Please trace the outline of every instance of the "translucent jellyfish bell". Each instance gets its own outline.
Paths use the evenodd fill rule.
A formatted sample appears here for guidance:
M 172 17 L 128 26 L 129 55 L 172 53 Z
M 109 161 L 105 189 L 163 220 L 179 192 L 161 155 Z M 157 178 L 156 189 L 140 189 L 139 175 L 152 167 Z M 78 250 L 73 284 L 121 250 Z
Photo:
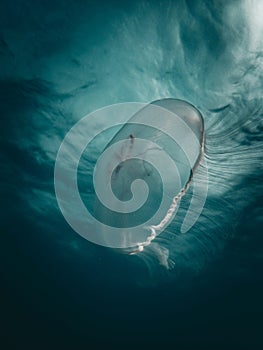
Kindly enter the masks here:
M 164 99 L 149 104 L 131 103 L 112 105 L 96 111 L 79 120 L 69 131 L 62 142 L 56 158 L 54 177 L 56 196 L 61 211 L 70 226 L 80 235 L 93 243 L 130 252 L 142 251 L 147 246 L 173 221 L 181 199 L 194 179 L 194 173 L 202 158 L 204 147 L 204 128 L 202 116 L 198 110 L 187 102 L 174 99 Z M 189 208 L 182 222 L 181 232 L 186 232 L 196 221 L 204 203 L 193 208 L 191 200 Z M 196 198 L 206 198 L 199 192 Z M 188 216 L 189 212 L 196 214 Z
M 103 245 L 116 248 L 120 248 L 131 253 L 141 251 L 159 234 L 169 225 L 174 218 L 181 198 L 189 188 L 195 171 L 199 164 L 203 154 L 204 146 L 204 125 L 201 113 L 193 106 L 185 101 L 174 99 L 162 99 L 148 104 L 132 116 L 128 121 L 113 137 L 107 145 L 97 161 L 93 176 L 93 180 L 96 193 L 96 198 L 94 202 L 94 217 L 104 225 L 98 234 L 102 237 Z

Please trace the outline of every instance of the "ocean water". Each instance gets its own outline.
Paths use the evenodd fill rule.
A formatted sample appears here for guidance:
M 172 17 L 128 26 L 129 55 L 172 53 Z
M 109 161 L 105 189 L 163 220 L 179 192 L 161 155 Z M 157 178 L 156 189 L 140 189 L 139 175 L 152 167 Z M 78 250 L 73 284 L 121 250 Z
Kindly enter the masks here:
M 1 313 L 2 325 L 0 331 L 3 348 L 98 348 L 161 347 L 238 349 L 262 347 L 263 284 L 262 269 L 263 265 L 262 234 L 263 208 L 262 190 L 263 162 L 263 43 L 262 0 L 224 1 L 107 1 L 98 3 L 87 1 L 18 1 L 10 2 L 3 0 L 0 5 L 0 20 L 1 182 Z M 59 147 L 67 132 L 83 117 L 97 110 L 114 104 L 131 102 L 146 103 L 165 98 L 183 99 L 194 105 L 204 117 L 205 139 L 204 159 L 208 174 L 208 191 L 203 211 L 194 226 L 183 235 L 179 230 L 194 192 L 192 185 L 182 199 L 178 214 L 171 224 L 140 253 L 131 255 L 91 243 L 78 235 L 66 222 L 57 203 L 54 186 L 54 167 Z M 96 161 L 105 142 L 103 138 L 85 154 L 89 163 Z M 194 177 L 200 187 L 204 181 L 204 162 Z M 91 180 L 84 171 L 80 180 L 83 193 Z

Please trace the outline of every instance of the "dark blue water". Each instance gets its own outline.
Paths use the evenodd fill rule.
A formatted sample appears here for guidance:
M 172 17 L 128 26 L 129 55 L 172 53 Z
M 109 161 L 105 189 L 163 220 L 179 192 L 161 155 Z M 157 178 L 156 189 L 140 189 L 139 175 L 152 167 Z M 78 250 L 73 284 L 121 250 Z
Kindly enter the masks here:
M 262 178 L 263 172 L 263 118 L 262 95 L 263 82 L 262 1 L 255 1 L 138 1 L 94 3 L 87 1 L 18 1 L 10 2 L 3 0 L 0 5 L 1 197 L 1 324 L 0 331 L 2 348 L 106 348 L 153 347 L 254 349 L 262 347 L 263 285 L 262 221 L 263 217 Z M 175 268 L 169 269 L 162 262 L 164 250 L 153 249 L 143 257 L 122 255 L 84 240 L 68 226 L 57 205 L 53 181 L 54 164 L 60 143 L 71 126 L 88 113 L 110 104 L 122 102 L 148 102 L 169 97 L 187 100 L 199 108 L 204 117 L 206 132 L 206 155 L 209 173 L 209 192 L 203 213 L 193 229 L 184 236 L 177 235 L 176 222 L 171 225 L 165 239 L 156 242 L 167 250 Z

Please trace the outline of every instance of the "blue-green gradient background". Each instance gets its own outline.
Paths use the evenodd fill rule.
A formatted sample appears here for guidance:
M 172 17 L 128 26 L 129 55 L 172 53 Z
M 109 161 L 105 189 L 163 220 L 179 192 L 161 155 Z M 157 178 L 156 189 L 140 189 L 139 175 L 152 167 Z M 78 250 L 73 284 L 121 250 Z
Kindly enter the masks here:
M 175 349 L 257 349 L 263 346 L 263 273 L 262 223 L 263 217 L 262 180 L 263 112 L 262 102 L 263 72 L 263 1 L 236 1 L 210 0 L 116 1 L 92 2 L 83 0 L 23 1 L 4 1 L 0 2 L 0 31 L 1 181 L 1 227 L 0 260 L 1 282 L 0 336 L 3 349 L 23 348 L 46 349 L 166 348 Z M 58 208 L 54 194 L 53 176 L 54 162 L 59 145 L 69 128 L 84 115 L 98 108 L 120 102 L 147 102 L 166 97 L 182 98 L 189 101 L 201 110 L 205 118 L 211 179 L 209 195 L 201 231 L 196 227 L 193 236 L 183 248 L 174 246 L 175 269 L 168 272 L 154 261 L 148 269 L 142 260 L 121 255 L 83 240 L 65 222 Z

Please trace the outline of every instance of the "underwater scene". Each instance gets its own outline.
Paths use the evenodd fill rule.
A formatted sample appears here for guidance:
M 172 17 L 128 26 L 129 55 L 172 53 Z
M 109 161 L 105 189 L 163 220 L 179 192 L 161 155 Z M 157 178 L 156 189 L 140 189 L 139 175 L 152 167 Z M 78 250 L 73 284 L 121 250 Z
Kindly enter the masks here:
M 222 0 L 140 0 L 128 1 L 50 0 L 12 1 L 2 0 L 0 4 L 1 198 L 1 312 L 0 345 L 2 349 L 58 349 L 116 349 L 168 347 L 175 349 L 263 349 L 263 120 L 263 0 L 226 1 Z

